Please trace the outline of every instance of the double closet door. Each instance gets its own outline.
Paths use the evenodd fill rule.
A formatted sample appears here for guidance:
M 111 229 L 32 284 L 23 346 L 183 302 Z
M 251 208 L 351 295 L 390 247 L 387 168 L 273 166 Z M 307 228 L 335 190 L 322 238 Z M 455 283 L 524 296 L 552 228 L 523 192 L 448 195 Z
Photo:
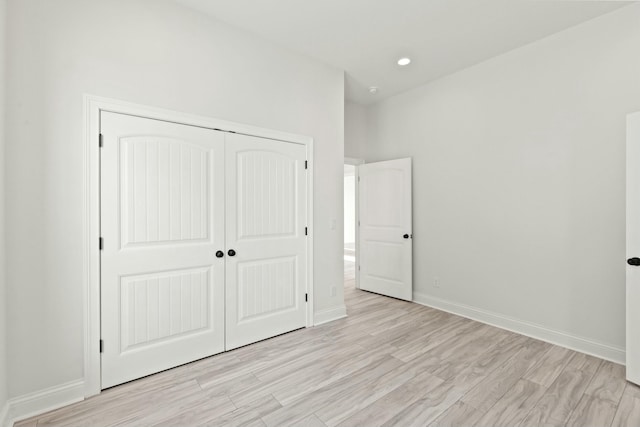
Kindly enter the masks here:
M 302 145 L 114 113 L 102 112 L 101 117 L 101 293 L 102 389 L 302 327 L 306 325 L 306 173 L 305 169 L 306 147 Z

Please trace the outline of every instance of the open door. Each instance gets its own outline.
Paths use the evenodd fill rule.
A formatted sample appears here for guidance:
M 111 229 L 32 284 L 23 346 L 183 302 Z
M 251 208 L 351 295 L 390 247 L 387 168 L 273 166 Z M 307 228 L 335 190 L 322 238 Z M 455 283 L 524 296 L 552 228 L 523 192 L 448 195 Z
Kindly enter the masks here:
M 359 247 L 360 251 L 360 289 L 404 300 L 412 300 L 412 205 L 411 158 L 364 164 L 359 167 L 360 207 L 359 211 L 360 219 Z
M 627 257 L 626 274 L 626 376 L 629 381 L 640 385 L 640 111 L 627 116 L 627 181 L 626 242 L 626 253 Z

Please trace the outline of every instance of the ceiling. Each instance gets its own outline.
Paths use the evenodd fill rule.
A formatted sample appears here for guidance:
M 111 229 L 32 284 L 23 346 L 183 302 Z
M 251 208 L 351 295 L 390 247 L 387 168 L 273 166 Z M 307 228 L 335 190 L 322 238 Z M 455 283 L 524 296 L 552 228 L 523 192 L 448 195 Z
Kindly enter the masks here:
M 175 0 L 180 3 L 206 13 L 221 21 L 254 33 L 277 44 L 342 69 L 346 72 L 346 98 L 362 104 L 368 104 L 420 85 L 544 37 L 631 3 L 624 1 L 597 1 L 467 0 Z M 412 64 L 400 68 L 395 62 L 402 56 L 410 56 Z M 379 87 L 378 93 L 372 96 L 367 89 L 371 86 Z

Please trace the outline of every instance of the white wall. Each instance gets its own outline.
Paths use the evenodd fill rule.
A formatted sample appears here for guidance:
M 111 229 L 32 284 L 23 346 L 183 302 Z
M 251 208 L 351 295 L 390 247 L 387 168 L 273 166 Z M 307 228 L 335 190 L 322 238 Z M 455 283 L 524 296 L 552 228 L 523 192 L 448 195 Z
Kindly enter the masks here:
M 347 168 L 345 165 L 344 186 L 344 243 L 355 243 L 355 219 L 356 221 L 355 212 L 355 167 L 353 166 Z M 348 168 L 351 173 L 346 173 Z
M 345 101 L 344 144 L 344 156 L 349 158 L 358 159 L 363 159 L 365 155 L 366 131 L 366 107 L 349 101 Z M 347 177 L 345 174 L 344 183 L 344 243 L 351 243 L 355 242 L 355 178 L 351 176 Z
M 343 307 L 342 282 L 342 224 L 344 81 L 343 72 L 280 48 L 165 0 L 9 0 L 8 70 L 7 219 L 9 325 L 9 384 L 12 397 L 83 377 L 83 318 L 82 233 L 83 169 L 82 147 L 83 93 L 92 94 L 312 136 L 315 140 L 315 255 L 316 311 Z M 329 296 L 332 284 L 339 291 L 336 297 Z M 331 231 L 331 221 L 338 225 Z
M 0 0 L 0 196 L 0 309 L 0 426 L 3 422 L 3 411 L 7 402 L 8 392 L 7 363 L 6 328 L 7 309 L 6 298 L 5 261 L 4 247 L 5 241 L 4 225 L 5 221 L 4 212 L 4 181 L 5 167 L 4 158 L 5 136 L 5 53 L 6 9 L 6 0 Z
M 417 299 L 436 298 L 528 322 L 622 350 L 625 345 L 625 115 L 640 108 L 640 5 L 630 6 L 372 106 L 368 112 L 367 161 L 413 156 L 414 226 L 414 285 Z M 435 276 L 441 281 L 439 289 L 433 286 Z
M 349 101 L 345 101 L 345 107 L 344 156 L 347 157 L 361 159 L 365 157 L 366 131 L 366 107 Z

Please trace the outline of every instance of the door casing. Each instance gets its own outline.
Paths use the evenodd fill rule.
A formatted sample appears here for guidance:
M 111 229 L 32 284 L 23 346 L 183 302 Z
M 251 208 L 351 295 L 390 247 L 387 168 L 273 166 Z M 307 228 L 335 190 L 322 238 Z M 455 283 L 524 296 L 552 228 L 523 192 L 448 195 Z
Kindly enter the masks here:
M 640 257 L 640 122 L 640 111 L 627 115 L 626 160 L 626 259 L 634 257 Z M 640 301 L 640 266 L 632 266 L 625 262 L 626 272 L 626 379 L 640 385 L 640 364 L 637 360 L 640 356 L 640 314 L 637 305 Z
M 313 176 L 314 172 L 313 151 L 313 138 L 307 136 L 289 133 L 233 122 L 132 103 L 85 94 L 83 113 L 83 279 L 84 373 L 84 396 L 89 397 L 101 393 L 100 332 L 100 250 L 99 246 L 100 232 L 100 112 L 111 112 L 218 130 L 227 131 L 286 142 L 305 145 L 308 163 L 308 171 L 306 179 L 307 199 L 307 222 L 309 229 L 306 247 L 307 263 L 306 291 L 309 297 L 307 306 L 306 327 L 314 325 L 313 246 L 314 227 L 313 216 Z

